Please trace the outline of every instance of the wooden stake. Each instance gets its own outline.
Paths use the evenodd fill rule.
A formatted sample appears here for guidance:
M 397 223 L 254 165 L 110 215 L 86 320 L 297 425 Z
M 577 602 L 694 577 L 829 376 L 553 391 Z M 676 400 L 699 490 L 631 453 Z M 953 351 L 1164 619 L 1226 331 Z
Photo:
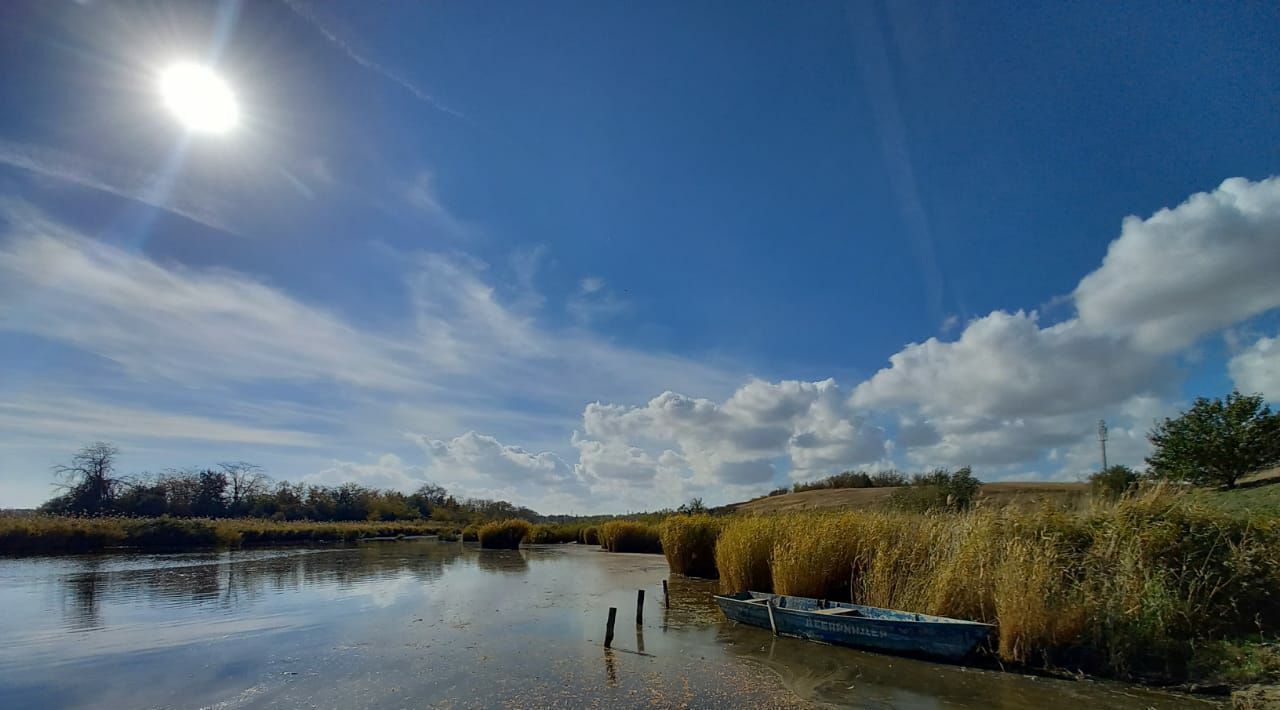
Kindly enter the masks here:
M 643 589 L 639 589 L 637 595 L 636 618 L 636 625 L 639 626 L 643 624 L 643 615 L 644 597 L 645 593 Z
M 772 633 L 776 636 L 778 633 L 774 616 L 774 603 L 772 599 L 768 599 L 766 603 Z
M 614 635 L 614 629 L 617 609 L 613 607 L 609 608 L 606 632 L 604 643 L 604 648 L 610 648 Z
M 668 582 L 665 578 L 662 581 L 662 586 L 664 594 L 664 604 L 668 609 L 670 606 L 669 595 Z

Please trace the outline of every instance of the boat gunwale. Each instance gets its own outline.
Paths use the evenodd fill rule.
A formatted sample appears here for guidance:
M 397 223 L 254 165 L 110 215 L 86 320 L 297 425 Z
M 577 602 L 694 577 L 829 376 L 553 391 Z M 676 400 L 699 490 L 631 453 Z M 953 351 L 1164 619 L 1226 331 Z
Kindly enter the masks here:
M 836 602 L 792 595 L 770 594 L 746 591 L 735 594 L 750 594 L 752 598 L 741 598 L 731 595 L 712 595 L 718 604 L 721 600 L 739 604 L 760 606 L 759 602 L 766 602 L 778 598 L 804 599 L 813 602 L 825 601 L 839 608 L 847 608 L 853 610 L 865 609 L 894 614 L 911 615 L 917 618 L 889 618 L 873 616 L 860 616 L 826 615 L 834 619 L 843 619 L 854 623 L 863 622 L 905 623 L 911 624 L 956 625 L 996 629 L 996 624 L 953 618 L 857 604 L 849 602 Z M 774 612 L 782 612 L 802 614 L 818 614 L 818 609 L 798 609 L 775 605 Z

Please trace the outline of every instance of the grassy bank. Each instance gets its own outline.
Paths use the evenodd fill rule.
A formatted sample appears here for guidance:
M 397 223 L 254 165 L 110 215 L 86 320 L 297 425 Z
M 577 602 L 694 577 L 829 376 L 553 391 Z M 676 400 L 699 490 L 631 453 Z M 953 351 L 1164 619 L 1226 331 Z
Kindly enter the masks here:
M 122 518 L 118 517 L 84 518 L 49 516 L 0 517 L 0 554 L 36 554 L 92 551 L 121 546 L 154 549 L 201 548 L 316 541 L 349 541 L 372 537 L 432 534 L 440 524 L 425 522 L 320 522 L 247 519 Z
M 750 589 L 821 598 L 850 600 L 870 605 L 991 622 L 1000 628 L 993 651 L 1002 661 L 1078 668 L 1120 676 L 1187 678 L 1197 648 L 1218 640 L 1280 630 L 1280 599 L 1271 593 L 1280 583 L 1280 530 L 1274 522 L 1240 519 L 1191 499 L 1158 491 L 1074 514 L 1054 510 L 982 509 L 967 513 L 925 515 L 886 511 L 807 512 L 733 518 L 725 525 L 715 544 L 716 566 L 726 591 Z

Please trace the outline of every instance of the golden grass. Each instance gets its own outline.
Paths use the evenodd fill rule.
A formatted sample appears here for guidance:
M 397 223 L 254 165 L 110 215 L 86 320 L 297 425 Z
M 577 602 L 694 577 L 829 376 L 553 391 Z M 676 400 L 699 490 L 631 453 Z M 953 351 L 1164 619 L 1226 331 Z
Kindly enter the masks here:
M 597 529 L 601 546 L 610 552 L 662 553 L 662 546 L 659 531 L 657 526 L 641 522 L 622 520 L 615 520 L 601 524 Z
M 666 519 L 660 526 L 661 545 L 671 572 L 682 575 L 709 578 L 716 577 L 715 553 L 716 541 L 722 521 L 706 514 L 694 515 L 674 515 Z
M 335 522 L 281 521 L 262 519 L 205 519 L 105 517 L 89 518 L 54 516 L 0 516 L 0 553 L 23 554 L 90 551 L 119 546 L 158 548 L 234 547 L 244 545 L 337 540 L 347 541 L 370 537 L 432 534 L 440 524 L 424 522 Z
M 715 558 L 722 590 L 729 592 L 748 590 L 768 591 L 774 589 L 770 558 L 776 539 L 779 535 L 784 516 L 746 516 L 735 517 L 723 527 L 716 544 Z
M 1072 513 L 1056 507 L 979 509 L 961 514 L 914 514 L 879 510 L 787 513 L 769 516 L 738 516 L 726 522 L 714 549 L 723 591 L 748 589 L 819 598 L 836 599 L 910 611 L 986 621 L 1000 627 L 996 652 L 1003 660 L 1020 663 L 1054 663 L 1105 670 L 1118 675 L 1145 674 L 1181 675 L 1198 641 L 1280 630 L 1280 598 L 1270 592 L 1280 583 L 1280 531 L 1274 521 L 1242 520 L 1196 503 L 1194 499 L 1158 489 Z
M 505 520 L 490 522 L 480 526 L 477 533 L 481 548 L 500 549 L 515 549 L 532 533 L 533 525 L 527 521 L 520 519 L 513 518 Z

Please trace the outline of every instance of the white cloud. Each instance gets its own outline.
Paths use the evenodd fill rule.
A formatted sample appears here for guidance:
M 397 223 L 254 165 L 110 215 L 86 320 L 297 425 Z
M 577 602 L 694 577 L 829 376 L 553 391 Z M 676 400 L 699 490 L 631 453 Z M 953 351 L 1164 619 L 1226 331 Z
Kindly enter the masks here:
M 597 277 L 586 277 L 581 280 L 580 284 L 580 288 L 582 292 L 587 294 L 594 293 L 601 290 L 605 285 L 604 279 Z
M 1280 401 L 1280 337 L 1260 337 L 1255 343 L 1232 357 L 1228 364 L 1228 371 L 1237 389 L 1246 394 L 1262 393 L 1269 401 Z
M 935 338 L 908 346 L 890 358 L 890 365 L 856 387 L 852 401 L 861 408 L 913 405 L 930 417 L 950 417 L 998 419 L 1065 414 L 1091 410 L 1136 394 L 1158 390 L 1169 381 L 1170 370 L 1159 358 L 1134 350 L 1122 339 L 1091 333 L 1076 319 L 1041 328 L 1036 313 L 996 311 L 985 317 L 971 321 L 955 342 L 942 342 Z
M 584 474 L 594 478 L 645 480 L 687 469 L 686 481 L 693 485 L 761 486 L 776 478 L 776 462 L 787 459 L 792 476 L 807 476 L 881 458 L 885 451 L 884 433 L 849 408 L 847 398 L 833 380 L 815 382 L 751 380 L 722 404 L 667 391 L 639 407 L 592 403 L 583 412 L 584 434 L 574 438 Z
M 347 483 L 357 483 L 364 486 L 383 489 L 391 489 L 406 493 L 410 493 L 428 481 L 422 466 L 407 465 L 399 456 L 387 453 L 378 457 L 376 461 L 369 463 L 360 463 L 335 460 L 330 467 L 302 477 L 304 482 L 318 485 L 335 486 Z
M 301 431 L 273 428 L 254 421 L 237 421 L 184 414 L 164 410 L 106 404 L 89 399 L 63 396 L 29 397 L 0 401 L 0 429 L 11 432 L 47 437 L 75 445 L 92 439 L 113 438 L 121 441 L 154 440 L 177 440 L 236 443 L 256 446 L 319 447 L 324 440 L 316 435 Z
M 428 476 L 447 485 L 470 491 L 479 488 L 508 488 L 523 489 L 526 494 L 539 489 L 552 489 L 562 493 L 571 493 L 580 487 L 581 482 L 574 468 L 552 451 L 532 452 L 517 446 L 505 445 L 493 437 L 470 431 L 448 440 L 431 439 L 420 434 L 407 434 L 408 438 L 418 444 L 429 457 L 430 461 L 426 469 Z
M 1191 344 L 1199 337 L 1280 305 L 1280 177 L 1254 182 L 1241 178 L 1228 179 L 1212 192 L 1197 193 L 1175 208 L 1161 210 L 1145 220 L 1132 215 L 1124 220 L 1120 236 L 1112 242 L 1101 267 L 1082 279 L 1074 294 L 1082 323 L 1094 330 L 1130 337 L 1141 348 L 1159 352 L 1174 352 Z

